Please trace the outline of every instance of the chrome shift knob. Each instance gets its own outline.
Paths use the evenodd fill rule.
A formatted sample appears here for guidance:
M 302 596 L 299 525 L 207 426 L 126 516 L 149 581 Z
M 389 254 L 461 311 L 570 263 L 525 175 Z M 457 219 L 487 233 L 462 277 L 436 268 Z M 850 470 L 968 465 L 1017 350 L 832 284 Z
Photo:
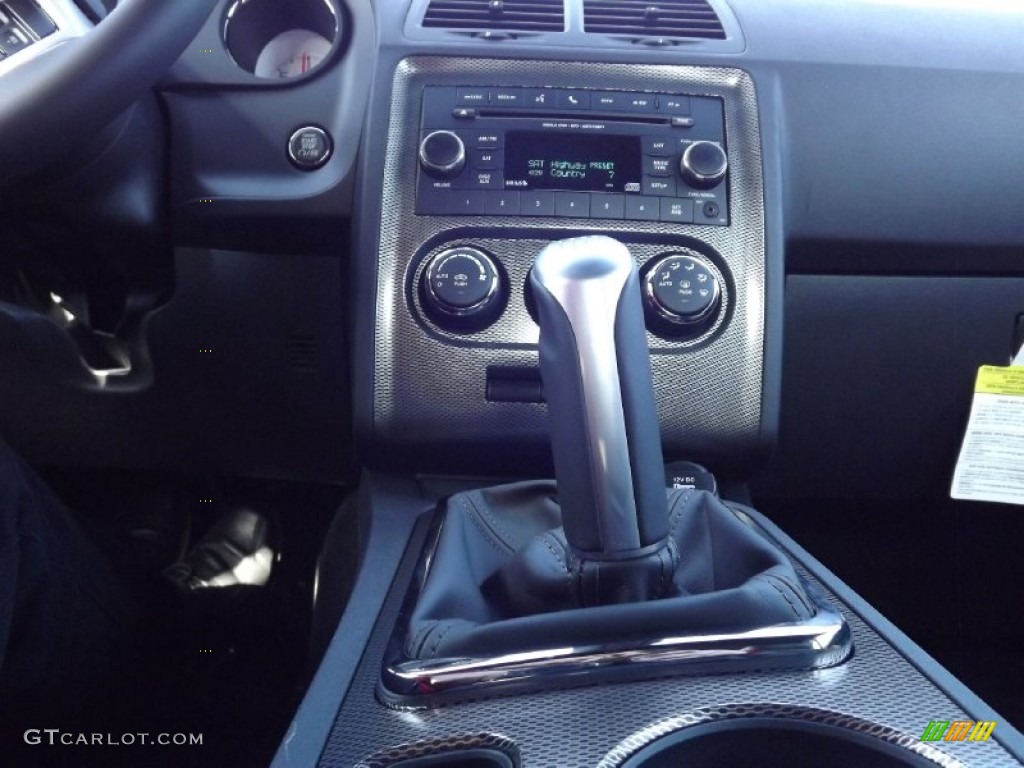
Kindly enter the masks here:
M 580 555 L 593 559 L 626 559 L 641 556 L 665 542 L 668 530 L 663 464 L 637 270 L 627 247 L 606 236 L 588 236 L 553 242 L 541 250 L 532 269 L 531 281 L 540 327 L 540 364 L 551 427 L 551 436 L 564 528 L 568 542 Z

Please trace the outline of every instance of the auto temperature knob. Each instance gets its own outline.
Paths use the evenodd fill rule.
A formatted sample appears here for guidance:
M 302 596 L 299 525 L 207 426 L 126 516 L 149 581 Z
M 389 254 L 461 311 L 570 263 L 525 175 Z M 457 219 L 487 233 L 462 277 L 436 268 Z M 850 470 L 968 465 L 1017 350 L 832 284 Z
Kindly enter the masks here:
M 652 331 L 666 335 L 694 335 L 709 327 L 716 317 L 721 301 L 721 288 L 718 277 L 708 262 L 694 255 L 677 253 L 665 256 L 656 260 L 644 270 L 644 283 L 645 307 L 649 326 Z
M 699 189 L 709 189 L 716 186 L 725 178 L 728 168 L 728 160 L 725 151 L 719 144 L 708 141 L 697 141 L 686 147 L 680 160 L 680 173 L 685 181 L 692 187 Z
M 501 311 L 504 297 L 502 274 L 495 260 L 481 249 L 469 246 L 460 246 L 444 250 L 431 257 L 421 276 L 421 298 L 425 309 L 432 319 L 441 326 L 455 330 L 477 330 L 493 322 Z
M 460 137 L 452 131 L 439 130 L 430 133 L 421 140 L 418 155 L 421 164 L 428 174 L 440 178 L 451 178 L 458 174 L 465 165 L 466 157 L 465 145 Z

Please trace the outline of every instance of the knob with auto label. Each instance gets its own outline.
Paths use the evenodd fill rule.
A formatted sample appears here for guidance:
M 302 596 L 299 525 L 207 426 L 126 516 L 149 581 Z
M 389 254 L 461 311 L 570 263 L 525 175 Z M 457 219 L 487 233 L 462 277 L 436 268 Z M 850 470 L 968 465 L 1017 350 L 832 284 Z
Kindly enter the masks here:
M 479 248 L 468 246 L 447 248 L 431 257 L 421 276 L 421 297 L 424 308 L 430 317 L 441 326 L 453 330 L 479 330 L 494 321 L 500 313 L 505 299 L 502 273 L 495 259 Z
M 444 130 L 438 130 L 430 133 L 422 139 L 419 149 L 419 159 L 422 166 L 427 173 L 438 178 L 451 178 L 458 174 L 464 166 L 466 161 L 466 153 L 465 146 L 461 138 L 452 131 Z
M 676 253 L 656 259 L 643 270 L 645 307 L 649 328 L 654 332 L 669 336 L 696 335 L 710 326 L 716 317 L 721 301 L 722 289 L 715 271 L 705 259 L 690 254 Z
M 692 187 L 699 189 L 708 189 L 718 185 L 725 178 L 728 168 L 728 159 L 724 150 L 719 144 L 708 141 L 696 141 L 686 147 L 680 160 L 680 173 L 684 180 Z

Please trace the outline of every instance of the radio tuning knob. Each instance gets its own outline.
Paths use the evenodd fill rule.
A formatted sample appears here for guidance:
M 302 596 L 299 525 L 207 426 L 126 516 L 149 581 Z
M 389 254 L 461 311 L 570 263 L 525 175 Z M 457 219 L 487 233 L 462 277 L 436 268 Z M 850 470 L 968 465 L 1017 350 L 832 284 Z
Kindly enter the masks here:
M 440 178 L 451 178 L 458 174 L 464 166 L 466 161 L 466 153 L 465 146 L 460 137 L 451 131 L 445 130 L 438 130 L 430 133 L 421 140 L 418 154 L 421 165 L 428 174 Z
M 725 178 L 728 168 L 728 160 L 725 152 L 720 145 L 709 141 L 697 141 L 687 146 L 680 161 L 680 172 L 684 180 L 692 187 L 699 189 L 708 189 L 717 185 Z

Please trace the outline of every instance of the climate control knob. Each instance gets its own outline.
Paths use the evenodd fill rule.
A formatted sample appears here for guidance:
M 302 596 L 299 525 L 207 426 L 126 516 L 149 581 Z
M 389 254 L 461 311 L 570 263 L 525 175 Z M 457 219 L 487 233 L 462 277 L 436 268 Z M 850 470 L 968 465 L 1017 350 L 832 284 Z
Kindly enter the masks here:
M 708 189 L 717 185 L 725 178 L 728 168 L 728 160 L 725 151 L 719 144 L 708 141 L 696 141 L 686 147 L 680 160 L 680 173 L 684 180 L 692 187 L 699 189 Z
M 702 258 L 689 254 L 675 253 L 654 260 L 643 271 L 643 283 L 646 313 L 649 327 L 653 332 L 673 336 L 698 334 L 710 326 L 716 317 L 721 301 L 722 289 L 717 275 L 709 263 Z
M 452 330 L 479 330 L 494 321 L 500 313 L 505 299 L 502 273 L 495 259 L 480 249 L 468 245 L 445 249 L 431 257 L 421 275 L 420 294 L 424 309 L 437 324 Z
M 466 161 L 466 153 L 465 146 L 461 138 L 451 131 L 439 130 L 430 133 L 422 139 L 418 152 L 420 163 L 427 173 L 438 178 L 450 178 L 458 174 L 464 166 Z

